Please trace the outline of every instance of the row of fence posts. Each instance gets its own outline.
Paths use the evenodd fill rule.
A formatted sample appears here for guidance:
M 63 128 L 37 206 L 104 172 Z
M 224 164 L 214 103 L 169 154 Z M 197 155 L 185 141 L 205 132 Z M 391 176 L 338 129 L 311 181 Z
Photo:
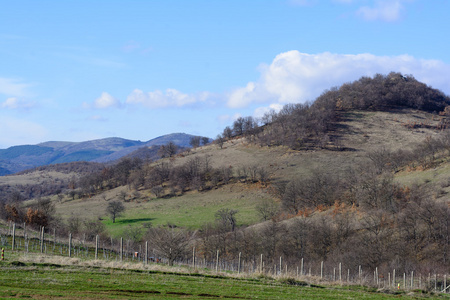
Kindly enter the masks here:
M 400 288 L 401 285 L 404 289 L 413 289 L 415 286 L 414 271 L 411 271 L 410 278 L 410 282 L 407 282 L 407 274 L 403 272 L 403 278 L 398 280 L 395 269 L 393 269 L 391 279 L 391 272 L 388 273 L 387 287 Z M 450 285 L 447 287 L 447 276 L 443 274 L 442 290 L 438 285 L 438 281 L 437 274 L 434 274 L 434 290 L 446 293 L 450 290 Z M 338 263 L 338 269 L 334 268 L 332 278 L 327 278 L 331 281 L 343 283 L 343 276 L 342 263 Z M 285 271 L 283 275 L 283 265 L 282 257 L 279 258 L 279 266 L 274 265 L 274 275 L 282 275 L 288 276 L 288 265 L 285 263 Z M 304 258 L 300 259 L 300 267 L 297 266 L 296 277 L 305 276 L 312 276 L 311 267 L 309 269 L 309 273 L 305 272 Z M 45 244 L 45 228 L 41 227 L 39 231 L 39 242 L 40 252 L 44 254 Z M 378 268 L 375 268 L 373 275 L 373 285 L 380 287 L 380 278 L 383 278 L 383 286 L 386 287 L 385 278 L 379 275 Z M 11 235 L 12 239 L 11 247 L 12 251 L 16 250 L 16 224 L 13 222 Z M 260 256 L 259 268 L 253 268 L 253 272 L 266 273 L 263 257 L 263 253 Z M 194 270 L 199 267 L 196 254 L 196 249 L 194 246 L 192 254 L 192 260 L 191 265 Z M 358 280 L 359 284 L 367 283 L 367 278 L 364 278 L 361 266 L 358 267 Z M 215 272 L 221 271 L 220 264 L 220 251 L 217 249 L 215 263 Z M 149 251 L 148 242 L 145 243 L 143 263 L 148 265 Z M 119 259 L 122 263 L 124 255 L 124 248 L 123 239 L 121 236 L 119 250 Z M 242 272 L 242 253 L 239 251 L 238 259 L 237 270 L 232 269 L 239 274 Z M 72 233 L 69 234 L 68 256 L 72 258 L 72 252 L 73 244 Z M 99 235 L 95 236 L 95 260 L 99 259 L 98 253 L 99 249 Z M 320 262 L 320 280 L 326 279 L 324 271 L 324 261 Z M 420 290 L 422 287 L 422 276 L 418 276 L 418 284 Z M 140 252 L 134 252 L 133 258 L 140 260 Z M 350 269 L 347 269 L 347 283 L 351 283 L 350 276 Z M 24 240 L 27 241 L 26 227 L 24 223 Z M 54 249 L 56 244 L 56 232 L 54 229 Z M 428 279 L 429 285 L 432 281 L 431 274 L 429 274 Z M 204 267 L 207 267 L 208 264 L 204 261 Z M 26 243 L 27 250 L 28 252 L 28 243 Z M 88 254 L 88 248 L 86 250 Z

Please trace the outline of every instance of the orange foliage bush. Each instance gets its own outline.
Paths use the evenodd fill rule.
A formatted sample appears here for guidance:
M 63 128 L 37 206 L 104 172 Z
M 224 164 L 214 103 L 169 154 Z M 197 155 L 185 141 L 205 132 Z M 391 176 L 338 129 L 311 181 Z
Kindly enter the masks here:
M 26 223 L 33 226 L 47 226 L 48 224 L 48 219 L 44 212 L 43 212 L 38 209 L 36 209 L 28 208 L 25 218 L 26 219 Z

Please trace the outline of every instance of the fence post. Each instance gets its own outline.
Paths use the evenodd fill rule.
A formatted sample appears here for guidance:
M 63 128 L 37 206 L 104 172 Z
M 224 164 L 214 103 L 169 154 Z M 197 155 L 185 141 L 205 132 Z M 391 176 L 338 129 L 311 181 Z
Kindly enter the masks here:
M 320 277 L 322 280 L 323 276 L 323 263 L 325 262 L 321 261 L 321 266 Z
M 240 274 L 241 268 L 241 252 L 239 252 L 238 267 L 238 274 Z
M 359 276 L 360 286 L 362 283 L 362 272 L 361 265 L 359 265 Z
M 144 261 L 147 266 L 148 262 L 148 241 L 146 241 L 145 244 L 145 259 Z
M 261 254 L 260 259 L 260 273 L 264 272 L 263 271 L 262 266 L 263 268 L 263 254 Z
M 411 289 L 415 288 L 414 287 L 414 271 L 411 271 Z
M 407 289 L 406 284 L 406 273 L 404 273 L 403 280 L 403 284 L 405 291 Z
M 342 264 L 340 261 L 339 266 L 339 279 L 341 285 L 342 283 Z
M 12 251 L 14 251 L 15 247 L 15 231 L 16 225 L 17 224 L 13 223 L 12 236 Z
M 195 250 L 196 250 L 194 246 L 193 249 L 193 255 L 192 266 L 195 270 Z
M 435 283 L 434 287 L 434 291 L 438 290 L 437 289 L 437 275 L 435 272 L 434 279 Z
M 378 267 L 376 267 L 375 271 L 376 281 L 377 287 L 379 284 L 379 280 L 378 271 Z
M 120 260 L 122 263 L 123 259 L 123 239 L 121 236 L 120 241 Z
M 56 245 L 56 228 L 54 228 L 54 240 L 53 253 L 55 251 Z
M 219 250 L 217 250 L 216 261 L 216 272 L 218 272 L 219 258 Z
M 396 277 L 395 273 L 395 269 L 393 269 L 393 275 L 392 286 L 395 287 L 395 283 L 396 279 L 395 277 Z
M 98 258 L 98 237 L 100 236 L 96 235 L 95 248 L 95 260 L 99 259 Z
M 280 255 L 280 275 L 282 275 L 282 258 Z
M 44 240 L 45 236 L 44 238 L 45 227 L 43 226 L 42 226 L 41 241 L 41 247 L 40 252 L 43 253 L 44 247 Z
M 71 253 L 72 243 L 72 235 L 70 232 L 69 237 L 69 257 L 71 257 Z
M 446 293 L 447 293 L 447 287 L 448 289 L 447 284 L 447 279 L 446 281 L 447 277 L 447 276 L 445 273 L 444 278 L 444 287 L 443 292 Z
M 303 276 L 304 272 L 304 258 L 301 259 L 301 264 L 300 275 Z

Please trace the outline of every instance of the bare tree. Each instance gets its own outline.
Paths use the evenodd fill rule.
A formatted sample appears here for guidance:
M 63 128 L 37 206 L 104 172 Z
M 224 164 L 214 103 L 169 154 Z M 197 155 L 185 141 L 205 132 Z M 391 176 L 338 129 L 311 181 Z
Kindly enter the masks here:
M 202 137 L 201 139 L 202 143 L 202 145 L 206 145 L 210 143 L 210 138 L 206 137 Z
M 111 217 L 113 223 L 115 223 L 115 219 L 120 216 L 122 215 L 125 210 L 125 208 L 121 201 L 116 200 L 112 200 L 114 201 L 109 202 L 106 210 L 107 214 Z
M 221 149 L 222 149 L 225 142 L 225 138 L 221 135 L 219 135 L 221 134 L 217 135 L 215 142 L 220 148 Z
M 200 136 L 194 136 L 190 138 L 190 140 L 189 144 L 194 148 L 196 148 L 200 146 L 201 138 Z
M 151 190 L 155 195 L 158 199 L 161 196 L 164 190 L 164 188 L 163 187 L 158 185 L 159 186 L 155 186 L 151 188 Z
M 169 142 L 166 144 L 161 146 L 159 150 L 158 149 L 158 154 L 163 158 L 167 157 L 171 157 L 175 155 L 177 153 L 178 149 L 178 148 L 173 142 Z
M 233 135 L 233 130 L 228 126 L 226 127 L 225 128 L 223 132 L 223 137 L 226 139 L 228 139 L 232 137 Z
M 256 210 L 262 221 L 266 221 L 272 219 L 277 213 L 279 206 L 276 202 L 271 199 L 264 199 L 256 206 Z
M 189 233 L 180 229 L 157 227 L 159 228 L 150 228 L 147 233 L 146 238 L 155 249 L 157 254 L 164 258 L 168 260 L 169 265 L 173 265 L 173 264 L 176 259 L 183 258 L 187 255 L 188 250 L 187 247 L 193 235 Z
M 235 216 L 238 212 L 238 210 L 231 209 L 225 208 L 227 209 L 221 209 L 215 213 L 215 217 L 218 222 L 224 225 L 230 229 L 233 232 L 236 226 L 236 218 Z

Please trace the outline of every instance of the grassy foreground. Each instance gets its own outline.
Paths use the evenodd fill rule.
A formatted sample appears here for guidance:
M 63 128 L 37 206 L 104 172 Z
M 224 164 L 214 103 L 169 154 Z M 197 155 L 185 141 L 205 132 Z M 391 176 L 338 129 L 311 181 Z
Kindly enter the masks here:
M 286 278 L 257 277 L 253 278 L 211 274 L 191 273 L 186 269 L 159 267 L 159 269 L 143 269 L 136 265 L 134 270 L 131 265 L 123 266 L 105 266 L 100 263 L 96 265 L 95 261 L 88 265 L 78 261 L 65 260 L 64 264 L 50 263 L 45 259 L 32 259 L 28 258 L 16 260 L 0 261 L 0 299 L 22 298 L 43 299 L 211 299 L 219 298 L 234 299 L 400 299 L 416 299 L 420 298 L 433 299 L 450 299 L 444 295 L 436 295 L 416 293 L 410 294 L 393 294 L 381 293 L 371 288 L 356 286 L 349 287 L 309 285 L 304 282 Z

